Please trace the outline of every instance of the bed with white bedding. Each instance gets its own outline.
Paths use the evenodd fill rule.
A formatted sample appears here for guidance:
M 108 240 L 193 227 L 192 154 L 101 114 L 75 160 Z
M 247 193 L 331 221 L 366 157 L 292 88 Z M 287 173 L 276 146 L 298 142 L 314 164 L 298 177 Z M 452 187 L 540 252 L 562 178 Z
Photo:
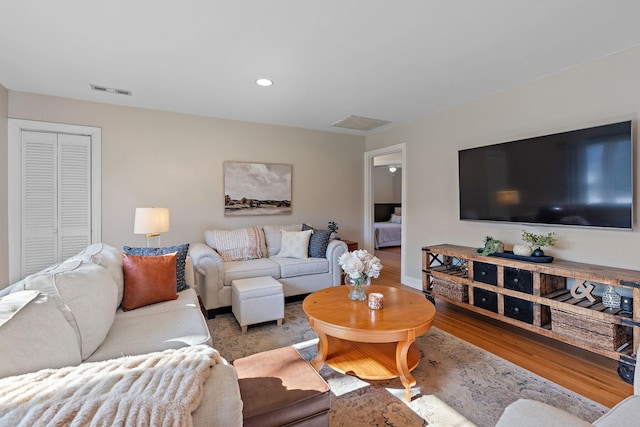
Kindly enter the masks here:
M 374 206 L 374 216 L 375 220 L 374 225 L 374 241 L 375 249 L 384 247 L 401 246 L 401 204 L 397 203 L 376 203 Z

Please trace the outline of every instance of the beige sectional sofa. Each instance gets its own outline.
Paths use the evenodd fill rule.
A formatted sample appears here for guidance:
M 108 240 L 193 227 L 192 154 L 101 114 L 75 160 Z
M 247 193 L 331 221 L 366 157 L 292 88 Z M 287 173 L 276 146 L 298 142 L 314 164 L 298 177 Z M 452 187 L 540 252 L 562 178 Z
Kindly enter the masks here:
M 205 233 L 205 243 L 190 244 L 189 253 L 194 265 L 196 287 L 206 309 L 214 315 L 217 309 L 229 307 L 232 301 L 232 280 L 264 276 L 270 276 L 282 283 L 285 297 L 307 294 L 326 287 L 340 285 L 342 278 L 338 258 L 347 251 L 347 245 L 339 240 L 330 240 L 328 230 L 316 230 L 311 233 L 309 245 L 313 246 L 314 241 L 326 239 L 326 252 L 310 250 L 305 254 L 289 250 L 288 246 L 283 244 L 283 236 L 287 237 L 302 232 L 304 228 L 312 228 L 302 224 L 270 225 L 233 230 L 210 230 Z
M 182 350 L 201 348 L 208 354 L 218 353 L 210 348 L 211 338 L 194 289 L 190 288 L 177 293 L 177 298 L 125 311 L 120 308 L 125 284 L 121 251 L 106 244 L 96 244 L 88 247 L 80 254 L 28 277 L 0 291 L 0 349 L 2 361 L 0 365 L 0 426 L 8 408 L 2 402 L 9 384 L 19 383 L 22 377 L 36 372 L 45 374 L 70 367 L 96 366 L 93 378 L 100 378 L 100 366 L 110 361 L 129 360 L 123 356 L 144 358 L 159 353 L 177 354 Z M 192 414 L 193 424 L 199 426 L 242 426 L 242 406 L 236 370 L 218 355 L 204 368 L 201 401 Z M 186 284 L 193 285 L 193 271 L 187 257 Z M 36 401 L 37 394 L 27 400 Z
M 577 417 L 563 410 L 538 401 L 527 399 L 520 399 L 508 406 L 497 423 L 495 427 L 536 427 L 540 426 L 551 427 L 585 427 L 589 426 L 606 427 L 630 427 L 640 425 L 640 377 L 637 370 L 634 379 L 634 394 L 623 400 L 592 424 Z

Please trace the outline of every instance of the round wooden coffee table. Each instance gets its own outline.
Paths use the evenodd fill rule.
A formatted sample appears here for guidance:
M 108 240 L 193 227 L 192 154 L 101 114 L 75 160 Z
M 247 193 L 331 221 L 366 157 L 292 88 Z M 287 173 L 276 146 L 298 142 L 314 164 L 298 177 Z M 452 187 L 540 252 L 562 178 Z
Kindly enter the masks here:
M 384 286 L 371 286 L 368 291 L 384 294 L 384 307 L 379 310 L 369 309 L 366 302 L 348 300 L 348 288 L 343 285 L 324 289 L 311 294 L 304 299 L 303 308 L 308 318 L 310 326 L 319 336 L 318 353 L 311 363 L 314 368 L 319 371 L 325 363 L 338 372 L 356 376 L 363 379 L 378 380 L 399 377 L 406 391 L 405 396 L 407 401 L 411 401 L 411 388 L 416 382 L 410 371 L 416 368 L 420 359 L 420 353 L 414 343 L 415 339 L 429 330 L 436 312 L 435 307 L 420 293 Z

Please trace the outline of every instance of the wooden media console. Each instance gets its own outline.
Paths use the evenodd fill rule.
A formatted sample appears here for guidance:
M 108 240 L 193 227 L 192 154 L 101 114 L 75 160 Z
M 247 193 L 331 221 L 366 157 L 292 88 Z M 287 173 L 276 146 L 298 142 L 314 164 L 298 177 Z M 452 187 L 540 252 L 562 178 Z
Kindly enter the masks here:
M 618 361 L 620 378 L 632 384 L 635 367 L 636 356 L 640 342 L 640 271 L 557 260 L 550 263 L 543 263 L 492 256 L 482 256 L 475 248 L 446 244 L 422 247 L 423 291 L 431 298 L 440 299 L 512 325 L 582 348 Z M 621 308 L 614 309 L 605 307 L 598 295 L 587 299 L 587 294 L 574 296 L 569 288 L 575 286 L 587 289 L 591 283 L 630 289 L 635 303 L 631 311 L 625 311 Z

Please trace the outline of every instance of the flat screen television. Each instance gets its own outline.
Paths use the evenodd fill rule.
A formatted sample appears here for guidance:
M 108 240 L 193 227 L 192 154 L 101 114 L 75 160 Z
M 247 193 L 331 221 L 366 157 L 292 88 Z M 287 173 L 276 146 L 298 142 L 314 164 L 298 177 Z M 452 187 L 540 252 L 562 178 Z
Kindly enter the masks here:
M 631 121 L 617 123 L 458 151 L 460 220 L 500 221 L 521 223 L 633 229 L 633 142 Z

